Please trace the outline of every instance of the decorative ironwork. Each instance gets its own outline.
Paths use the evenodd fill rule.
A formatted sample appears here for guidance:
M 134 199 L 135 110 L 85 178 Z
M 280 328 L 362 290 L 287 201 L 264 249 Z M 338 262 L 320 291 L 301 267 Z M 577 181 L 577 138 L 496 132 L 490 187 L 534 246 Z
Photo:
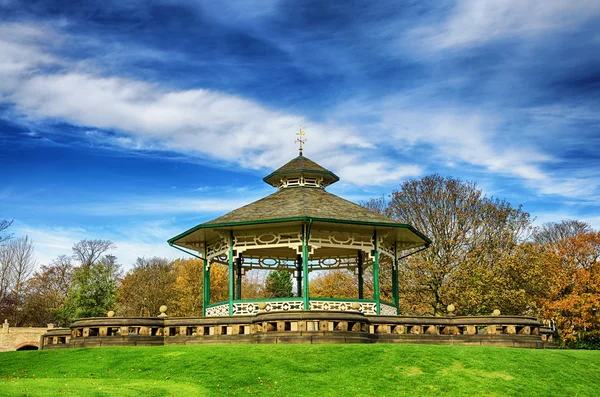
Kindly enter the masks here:
M 244 256 L 242 260 L 243 267 L 247 269 L 266 269 L 277 270 L 275 269 L 283 270 L 287 269 L 294 270 L 296 266 L 293 258 L 282 258 L 266 257 L 248 256 Z
M 311 249 L 315 249 L 324 247 L 341 248 L 356 250 L 361 250 L 368 253 L 371 258 L 374 247 L 372 234 L 362 233 L 356 233 L 336 231 L 320 230 L 312 230 L 309 243 Z
M 218 306 L 208 307 L 206 310 L 206 316 L 209 317 L 214 317 L 229 316 L 229 305 L 230 304 L 226 303 L 225 304 L 217 305 Z
M 380 314 L 383 315 L 398 315 L 397 308 L 393 306 L 384 303 L 380 303 Z
M 379 252 L 387 256 L 393 260 L 395 260 L 395 249 L 394 244 L 388 242 L 387 238 L 387 234 L 384 234 L 386 235 L 378 236 L 378 244 L 377 244 Z
M 318 270 L 341 269 L 348 269 L 352 270 L 356 268 L 358 264 L 358 259 L 356 255 L 344 257 L 340 256 L 336 257 L 321 258 L 311 261 L 310 260 L 309 268 L 312 270 Z
M 314 187 L 324 189 L 325 185 L 323 179 L 324 178 L 308 177 L 301 176 L 299 177 L 283 177 L 279 182 L 279 189 L 291 187 L 302 187 L 300 186 L 309 187 Z
M 218 258 L 225 254 L 225 259 L 229 249 L 229 237 L 224 235 L 220 235 L 219 239 L 213 242 L 207 244 L 206 250 L 207 258 L 210 262 L 214 258 Z
M 280 301 L 264 301 L 265 306 L 263 310 L 266 312 L 277 312 L 302 311 L 303 309 L 303 300 L 284 300 Z M 248 315 L 257 314 L 261 310 L 259 307 L 260 302 L 235 302 L 233 305 L 233 315 Z
M 295 228 L 282 228 L 270 230 L 254 231 L 236 231 L 234 234 L 234 247 L 239 254 L 243 253 L 248 250 L 254 249 L 277 248 L 292 248 L 296 253 L 300 253 L 302 241 L 301 229 L 297 227 Z
M 310 300 L 310 310 L 319 311 L 358 311 L 365 314 L 372 315 L 376 314 L 376 304 L 373 302 L 357 302 L 349 300 L 350 301 L 338 301 Z M 353 308 L 354 303 L 359 303 L 359 310 Z

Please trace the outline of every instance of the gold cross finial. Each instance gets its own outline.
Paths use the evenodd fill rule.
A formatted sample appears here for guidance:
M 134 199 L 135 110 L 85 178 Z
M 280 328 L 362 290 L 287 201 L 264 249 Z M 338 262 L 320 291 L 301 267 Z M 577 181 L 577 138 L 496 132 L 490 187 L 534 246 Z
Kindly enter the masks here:
M 302 126 L 300 126 L 300 129 L 298 133 L 295 134 L 299 136 L 299 138 L 295 140 L 295 143 L 299 143 L 299 153 L 301 157 L 302 155 L 303 145 L 307 140 L 306 138 L 302 138 L 304 137 L 306 133 L 302 130 Z

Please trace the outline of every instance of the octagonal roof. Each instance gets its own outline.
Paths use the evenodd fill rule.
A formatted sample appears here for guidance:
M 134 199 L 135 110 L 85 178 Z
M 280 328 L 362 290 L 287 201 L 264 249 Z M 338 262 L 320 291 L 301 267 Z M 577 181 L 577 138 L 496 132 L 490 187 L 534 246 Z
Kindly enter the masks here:
M 339 180 L 337 175 L 304 156 L 300 155 L 264 178 L 265 182 L 280 188 L 277 192 L 221 216 L 215 219 L 198 225 L 168 240 L 169 243 L 189 247 L 189 241 L 201 242 L 206 241 L 213 235 L 217 229 L 231 229 L 252 225 L 273 223 L 314 221 L 319 222 L 353 225 L 360 225 L 376 228 L 380 227 L 401 229 L 396 234 L 399 238 L 411 240 L 415 246 L 425 245 L 431 242 L 428 238 L 410 225 L 398 222 L 326 191 L 325 187 Z M 322 183 L 315 185 L 301 184 L 288 187 L 279 183 L 292 177 L 298 179 L 312 178 L 319 179 Z

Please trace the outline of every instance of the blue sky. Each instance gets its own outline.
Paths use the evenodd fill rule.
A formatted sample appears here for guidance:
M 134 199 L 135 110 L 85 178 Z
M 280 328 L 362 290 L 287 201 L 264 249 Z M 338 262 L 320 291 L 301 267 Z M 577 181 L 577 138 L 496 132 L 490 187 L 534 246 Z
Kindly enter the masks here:
M 600 229 L 600 2 L 583 0 L 333 1 L 252 0 L 231 2 L 227 7 L 215 1 L 130 0 L 93 2 L 0 0 L 0 219 L 14 219 L 12 232 L 33 238 L 39 263 L 45 264 L 60 253 L 68 254 L 73 243 L 83 238 L 110 238 L 119 246 L 115 253 L 127 269 L 138 256 L 180 256 L 165 243 L 174 234 L 273 192 L 260 178 L 297 155 L 294 134 L 302 124 L 307 132 L 306 155 L 342 177 L 329 191 L 355 201 L 387 195 L 404 180 L 437 173 L 475 181 L 486 193 L 524 206 L 540 223 L 579 218 Z

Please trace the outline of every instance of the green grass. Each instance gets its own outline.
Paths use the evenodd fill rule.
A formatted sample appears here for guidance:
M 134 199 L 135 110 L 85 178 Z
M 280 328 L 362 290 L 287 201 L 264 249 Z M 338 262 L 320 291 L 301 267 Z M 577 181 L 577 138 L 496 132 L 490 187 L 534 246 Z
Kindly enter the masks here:
M 502 348 L 419 345 L 205 345 L 174 347 L 126 347 L 40 351 L 27 351 L 0 353 L 0 396 L 51 396 L 62 395 L 85 396 L 196 396 L 246 395 L 272 396 L 390 396 L 467 395 L 474 396 L 596 396 L 600 394 L 600 351 L 538 350 Z

